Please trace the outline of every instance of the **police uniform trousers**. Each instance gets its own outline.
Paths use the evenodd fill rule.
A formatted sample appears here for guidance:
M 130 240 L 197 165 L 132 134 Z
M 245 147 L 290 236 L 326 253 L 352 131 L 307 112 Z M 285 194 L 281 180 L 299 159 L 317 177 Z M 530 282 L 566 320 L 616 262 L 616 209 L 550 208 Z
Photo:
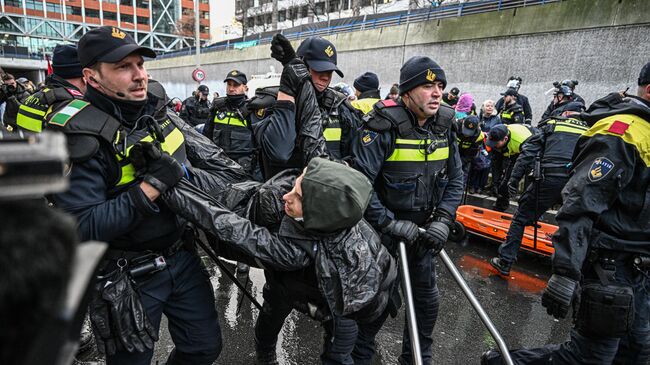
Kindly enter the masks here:
M 437 285 L 435 264 L 432 250 L 415 250 L 407 249 L 407 258 L 409 267 L 415 314 L 418 325 L 419 339 L 422 356 L 423 364 L 427 365 L 432 363 L 433 331 L 438 314 L 440 295 Z M 359 336 L 354 352 L 355 364 L 370 364 L 375 350 L 374 338 L 383 325 L 390 311 L 391 304 L 390 302 L 383 315 L 373 322 L 359 328 Z M 407 317 L 405 316 L 403 336 L 402 352 L 398 360 L 400 364 L 412 364 L 412 354 L 410 336 L 408 329 Z M 397 247 L 397 243 L 393 244 L 384 244 L 388 247 Z M 386 241 L 389 236 L 383 235 L 381 240 Z M 399 290 L 400 285 L 395 285 L 395 290 Z
M 618 262 L 616 266 L 615 281 L 632 287 L 634 295 L 634 316 L 633 323 L 626 336 L 617 338 L 586 335 L 576 328 L 571 330 L 569 341 L 560 345 L 549 345 L 539 348 L 514 350 L 510 351 L 514 363 L 522 365 L 545 364 L 611 364 L 646 365 L 650 359 L 650 273 L 637 271 L 629 262 Z M 584 267 L 582 285 L 585 280 L 594 281 L 598 280 L 591 263 L 587 262 Z M 496 356 L 488 359 L 488 364 L 502 364 L 500 356 Z
M 213 364 L 220 354 L 222 347 L 222 340 L 215 303 L 214 292 L 207 272 L 201 265 L 200 258 L 194 253 L 183 249 L 166 258 L 167 266 L 164 270 L 142 279 L 137 279 L 136 284 L 141 296 L 141 302 L 153 326 L 159 331 L 162 314 L 164 313 L 168 320 L 168 329 L 176 349 L 171 353 L 167 362 L 168 365 L 203 365 Z M 153 349 L 142 353 L 120 352 L 107 358 L 107 365 L 150 365 L 153 354 Z
M 509 263 L 516 261 L 518 251 L 520 247 L 524 232 L 525 226 L 532 225 L 550 208 L 562 200 L 561 193 L 562 189 L 568 180 L 568 176 L 545 176 L 539 183 L 538 192 L 536 193 L 534 182 L 528 185 L 525 191 L 521 196 L 518 202 L 518 208 L 513 216 L 506 238 L 505 242 L 500 245 L 499 250 L 499 257 Z M 536 195 L 538 200 L 536 204 Z

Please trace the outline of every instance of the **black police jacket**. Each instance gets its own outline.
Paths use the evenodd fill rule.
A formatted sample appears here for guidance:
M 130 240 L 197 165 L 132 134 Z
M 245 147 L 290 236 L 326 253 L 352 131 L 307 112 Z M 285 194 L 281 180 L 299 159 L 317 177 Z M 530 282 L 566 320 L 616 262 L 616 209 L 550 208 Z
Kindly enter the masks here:
M 150 202 L 139 187 L 141 178 L 136 175 L 128 157 L 129 146 L 140 140 L 154 140 L 145 122 L 138 128 L 110 113 L 114 108 L 111 102 L 93 98 L 91 106 L 80 100 L 72 101 L 69 107 L 74 108 L 78 103 L 81 110 L 65 121 L 57 112 L 48 119 L 48 128 L 62 131 L 67 134 L 72 163 L 69 191 L 51 196 L 51 201 L 60 208 L 77 217 L 81 240 L 96 240 L 108 242 L 112 248 L 132 251 L 161 250 L 177 242 L 183 233 L 184 222 L 159 201 Z M 205 187 L 223 187 L 230 182 L 242 180 L 249 177 L 237 164 L 227 158 L 220 149 L 170 112 L 166 119 L 157 121 L 165 138 L 162 148 L 180 161 L 188 171 L 188 176 Z M 166 104 L 149 93 L 149 101 L 141 115 L 160 115 Z
M 222 148 L 229 157 L 250 169 L 251 164 L 251 160 L 255 151 L 255 145 L 252 128 L 250 114 L 246 106 L 246 100 L 242 100 L 241 105 L 232 105 L 226 96 L 213 101 L 209 119 L 205 125 L 202 133 L 209 138 L 218 146 Z
M 571 166 L 573 153 L 577 142 L 580 136 L 589 128 L 586 122 L 576 119 L 557 117 L 558 118 L 549 119 L 538 128 L 539 133 L 535 133 L 524 142 L 521 147 L 521 151 L 517 158 L 511 173 L 511 179 L 519 181 L 534 168 L 535 160 L 539 155 L 541 171 L 544 176 L 563 176 L 568 177 Z
M 517 104 L 521 105 L 526 123 L 529 124 L 532 119 L 532 111 L 529 100 L 525 95 L 518 94 L 517 99 Z M 502 97 L 495 103 L 495 108 L 499 113 L 505 108 L 504 102 L 504 98 Z
M 313 157 L 328 157 L 325 139 L 323 135 L 322 119 L 313 85 L 309 82 L 305 82 L 299 94 L 296 98 L 296 103 L 285 101 L 278 101 L 268 110 L 263 110 L 259 119 L 253 117 L 253 129 L 256 142 L 260 150 L 264 178 L 268 179 L 284 169 L 293 168 L 304 168 Z M 258 116 L 259 110 L 255 110 L 253 115 Z
M 527 125 L 530 124 L 530 120 L 525 117 L 522 106 L 517 103 L 515 103 L 508 106 L 504 106 L 504 110 L 500 112 L 499 116 L 503 124 L 524 124 L 525 121 Z
M 180 117 L 187 122 L 194 126 L 208 122 L 210 117 L 210 110 L 211 106 L 209 100 L 200 100 L 196 97 L 188 97 L 183 103 L 181 108 Z
M 73 99 L 79 99 L 83 98 L 83 94 L 78 88 L 59 76 L 52 74 L 46 78 L 45 84 L 45 88 L 27 97 L 19 108 L 16 120 L 17 126 L 25 130 L 38 133 L 43 129 L 47 114 L 58 111 L 62 105 Z
M 364 117 L 364 130 L 353 145 L 350 163 L 353 167 L 365 174 L 373 184 L 375 190 L 365 214 L 366 220 L 375 227 L 381 228 L 394 219 L 408 219 L 419 225 L 423 225 L 435 209 L 443 212 L 450 216 L 454 216 L 461 199 L 463 191 L 463 175 L 456 137 L 452 127 L 455 112 L 449 107 L 442 105 L 436 115 L 428 120 L 423 127 L 419 127 L 416 118 L 403 104 L 385 100 L 376 104 L 371 112 Z
M 380 242 L 374 230 L 363 220 L 354 226 L 328 235 L 311 233 L 305 230 L 302 223 L 284 215 L 282 196 L 290 190 L 300 170 L 288 170 L 263 184 L 247 182 L 232 185 L 214 198 L 184 180 L 175 187 L 163 195 L 164 202 L 175 212 L 217 239 L 211 245 L 217 245 L 220 255 L 238 260 L 274 272 L 274 279 L 284 284 L 292 293 L 292 300 L 303 298 L 307 300 L 308 294 L 297 292 L 302 285 L 312 282 L 308 276 L 315 273 L 316 282 L 313 288 L 320 293 L 329 312 L 337 316 L 348 315 L 363 321 L 370 321 L 378 317 L 386 307 L 390 290 L 396 277 L 396 269 L 394 260 Z M 232 212 L 228 208 L 237 210 L 239 214 Z
M 553 259 L 553 272 L 579 280 L 581 268 L 590 250 L 605 249 L 623 252 L 650 255 L 650 143 L 650 102 L 634 97 L 623 99 L 615 93 L 594 104 L 603 108 L 593 108 L 582 116 L 592 127 L 578 140 L 575 152 L 571 177 L 562 192 L 564 202 L 556 217 L 560 229 L 553 237 L 555 252 Z
M 346 95 L 328 87 L 323 93 L 317 93 L 317 98 L 322 118 L 323 134 L 326 144 L 328 154 L 333 158 L 339 160 L 350 155 L 350 147 L 355 134 L 361 123 L 354 108 L 349 102 Z

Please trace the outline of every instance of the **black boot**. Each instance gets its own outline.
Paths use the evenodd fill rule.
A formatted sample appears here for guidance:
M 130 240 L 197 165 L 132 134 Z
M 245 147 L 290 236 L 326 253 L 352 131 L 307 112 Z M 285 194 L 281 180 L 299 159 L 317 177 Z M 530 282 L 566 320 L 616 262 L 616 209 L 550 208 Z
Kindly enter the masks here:
M 491 259 L 490 258 L 489 263 L 502 275 L 507 276 L 510 274 L 510 270 L 512 263 L 510 263 L 498 257 L 495 257 Z

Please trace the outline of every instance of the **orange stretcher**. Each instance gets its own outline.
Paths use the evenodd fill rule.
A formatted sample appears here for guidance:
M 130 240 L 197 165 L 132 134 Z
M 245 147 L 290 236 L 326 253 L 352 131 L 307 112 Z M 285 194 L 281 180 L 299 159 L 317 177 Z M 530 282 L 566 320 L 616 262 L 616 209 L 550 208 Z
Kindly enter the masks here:
M 450 236 L 452 240 L 457 241 L 464 239 L 468 232 L 488 239 L 501 242 L 505 241 L 506 236 L 512 220 L 512 214 L 495 211 L 470 205 L 463 205 L 458 207 L 456 221 L 454 228 Z M 557 226 L 541 222 L 538 222 L 537 239 L 537 243 L 534 242 L 534 226 L 526 226 L 521 244 L 521 248 L 543 255 L 553 255 L 554 249 L 551 240 L 552 235 L 558 230 Z

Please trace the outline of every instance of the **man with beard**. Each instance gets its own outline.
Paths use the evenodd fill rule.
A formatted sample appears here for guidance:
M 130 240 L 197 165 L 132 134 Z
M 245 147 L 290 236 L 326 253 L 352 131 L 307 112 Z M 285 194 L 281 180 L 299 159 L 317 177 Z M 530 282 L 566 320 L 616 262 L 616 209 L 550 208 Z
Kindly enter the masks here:
M 70 190 L 51 196 L 52 204 L 76 217 L 81 238 L 108 242 L 109 249 L 100 268 L 100 276 L 89 310 L 98 349 L 106 355 L 107 364 L 150 364 L 163 312 L 169 320 L 169 328 L 175 347 L 166 364 L 212 364 L 221 352 L 221 338 L 212 285 L 202 269 L 199 257 L 183 235 L 186 224 L 157 199 L 160 195 L 175 185 L 187 173 L 195 177 L 201 171 L 191 166 L 188 157 L 195 166 L 207 159 L 195 159 L 189 154 L 193 130 L 175 115 L 167 114 L 166 102 L 148 91 L 148 78 L 143 56 L 154 58 L 156 54 L 151 49 L 139 46 L 130 35 L 116 27 L 104 26 L 89 31 L 80 40 L 78 46 L 79 59 L 84 77 L 88 82 L 84 100 L 74 100 L 48 118 L 47 128 L 66 132 L 72 164 L 70 172 Z M 145 272 L 142 268 L 151 266 L 156 268 Z M 137 275 L 133 271 L 139 268 L 141 274 Z

